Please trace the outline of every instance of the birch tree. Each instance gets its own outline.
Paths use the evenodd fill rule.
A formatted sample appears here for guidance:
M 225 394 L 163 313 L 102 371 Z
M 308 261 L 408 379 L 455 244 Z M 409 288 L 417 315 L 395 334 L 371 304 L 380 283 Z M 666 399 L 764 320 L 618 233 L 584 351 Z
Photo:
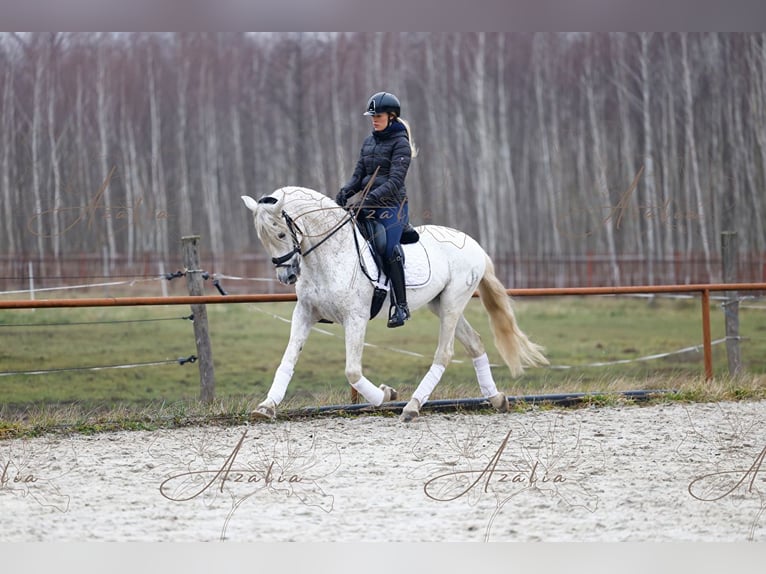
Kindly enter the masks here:
M 5 69 L 3 90 L 2 127 L 0 135 L 0 140 L 2 147 L 2 161 L 0 169 L 4 212 L 3 236 L 5 237 L 5 249 L 10 253 L 16 253 L 20 250 L 16 243 L 14 219 L 14 214 L 17 208 L 16 194 L 12 191 L 16 188 L 11 186 L 13 166 L 16 162 L 12 135 L 16 130 L 15 106 L 13 104 L 15 98 L 14 87 L 15 69 L 11 58 L 5 61 Z
M 651 89 L 653 83 L 650 71 L 650 44 L 652 36 L 647 33 L 640 33 L 641 46 L 640 59 L 642 99 L 643 141 L 643 164 L 644 200 L 647 205 L 661 205 L 658 200 L 656 192 L 653 142 L 654 136 L 651 112 L 652 108 Z M 654 260 L 657 256 L 657 251 L 655 246 L 659 233 L 655 231 L 655 214 L 651 217 L 646 218 L 647 233 L 646 234 L 648 255 L 647 260 L 648 265 L 647 269 L 649 285 L 655 282 L 654 274 Z
M 593 67 L 593 60 L 597 54 L 595 41 L 590 44 L 594 50 L 585 57 L 585 84 L 591 135 L 592 139 L 593 163 L 593 171 L 596 176 L 597 191 L 604 206 L 608 207 L 610 214 L 602 221 L 606 235 L 607 247 L 613 284 L 617 286 L 620 282 L 620 270 L 617 260 L 617 252 L 614 233 L 615 225 L 615 218 L 611 210 L 612 203 L 609 192 L 606 167 L 606 156 L 603 145 L 603 138 L 598 119 L 598 110 L 600 102 L 597 102 L 596 93 L 596 84 Z
M 111 103 L 109 96 L 109 87 L 107 83 L 107 49 L 108 45 L 106 41 L 99 44 L 97 64 L 97 73 L 96 84 L 98 108 L 98 124 L 100 151 L 100 196 L 103 203 L 103 211 L 106 231 L 108 260 L 113 261 L 117 251 L 112 212 L 112 205 L 110 185 L 112 172 L 109 163 L 109 113 L 109 107 Z
M 167 219 L 165 215 L 168 209 L 162 150 L 163 150 L 160 109 L 160 98 L 156 81 L 154 51 L 151 42 L 147 47 L 147 60 L 146 64 L 149 99 L 151 143 L 151 187 L 153 200 L 151 204 L 154 209 L 151 219 L 151 223 L 156 239 L 154 249 L 164 256 L 168 255 Z
M 689 59 L 687 34 L 683 33 L 680 35 L 681 47 L 681 58 L 684 93 L 685 129 L 686 156 L 690 161 L 691 166 L 690 177 L 690 184 L 695 198 L 697 214 L 699 215 L 699 230 L 702 248 L 706 264 L 707 277 L 713 277 L 710 259 L 711 255 L 707 231 L 706 212 L 700 181 L 700 170 L 695 135 L 694 100 Z M 691 251 L 693 243 L 689 242 L 688 250 Z

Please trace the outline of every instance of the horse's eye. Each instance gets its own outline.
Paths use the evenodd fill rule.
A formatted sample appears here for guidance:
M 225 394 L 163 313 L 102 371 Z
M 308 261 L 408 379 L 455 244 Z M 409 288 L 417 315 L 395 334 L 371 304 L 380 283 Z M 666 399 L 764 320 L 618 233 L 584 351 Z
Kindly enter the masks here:
M 287 235 L 283 232 L 281 233 L 279 233 L 278 238 L 280 239 L 284 239 L 286 236 Z

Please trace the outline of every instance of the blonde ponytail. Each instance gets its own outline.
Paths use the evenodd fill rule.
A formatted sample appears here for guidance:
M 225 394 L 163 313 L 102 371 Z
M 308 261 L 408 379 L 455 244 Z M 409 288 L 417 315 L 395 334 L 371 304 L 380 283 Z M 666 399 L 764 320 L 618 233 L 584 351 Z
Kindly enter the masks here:
M 416 147 L 413 140 L 409 123 L 402 118 L 397 116 L 396 120 L 401 123 L 405 126 L 411 149 L 411 159 L 417 157 L 419 151 Z

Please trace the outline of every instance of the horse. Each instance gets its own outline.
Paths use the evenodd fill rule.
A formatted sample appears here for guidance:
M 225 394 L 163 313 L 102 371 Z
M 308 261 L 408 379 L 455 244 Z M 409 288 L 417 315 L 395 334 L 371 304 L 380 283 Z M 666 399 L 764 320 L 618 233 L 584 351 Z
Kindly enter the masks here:
M 289 340 L 267 396 L 252 413 L 256 418 L 275 419 L 278 406 L 284 397 L 302 348 L 316 322 L 333 322 L 343 326 L 345 342 L 345 375 L 348 383 L 375 408 L 398 398 L 397 390 L 384 384 L 377 387 L 364 376 L 362 366 L 363 349 L 373 296 L 381 286 L 380 278 L 373 278 L 370 269 L 375 266 L 366 251 L 368 245 L 353 222 L 354 216 L 323 193 L 303 187 L 286 186 L 256 200 L 248 196 L 240 196 L 252 214 L 257 236 L 272 258 L 278 281 L 287 285 L 294 284 L 297 300 L 292 316 Z M 495 276 L 493 260 L 475 240 L 461 231 L 436 225 L 416 227 L 420 239 L 415 244 L 404 246 L 407 299 L 411 311 L 426 306 L 438 316 L 440 323 L 438 343 L 431 366 L 402 410 L 400 420 L 407 423 L 416 420 L 453 357 L 455 336 L 462 344 L 472 359 L 482 396 L 499 412 L 508 412 L 508 398 L 497 390 L 482 340 L 462 314 L 477 289 L 489 319 L 496 347 L 514 377 L 521 375 L 525 368 L 549 364 L 542 347 L 532 342 L 518 326 L 510 298 L 500 280 Z M 421 278 L 415 286 L 408 278 L 419 269 Z

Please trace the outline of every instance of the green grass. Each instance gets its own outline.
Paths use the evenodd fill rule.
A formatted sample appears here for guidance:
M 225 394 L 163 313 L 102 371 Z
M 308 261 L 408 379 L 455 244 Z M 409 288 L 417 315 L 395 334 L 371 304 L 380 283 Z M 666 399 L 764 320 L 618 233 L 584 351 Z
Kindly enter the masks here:
M 702 350 L 654 360 L 602 367 L 581 366 L 589 363 L 631 359 L 702 344 L 700 300 L 610 298 L 606 297 L 519 298 L 514 302 L 519 324 L 532 340 L 544 345 L 552 366 L 574 366 L 570 369 L 536 368 L 513 380 L 494 347 L 486 314 L 476 298 L 470 303 L 465 315 L 486 343 L 498 388 L 510 395 L 582 391 L 602 393 L 628 389 L 679 388 L 679 400 L 762 398 L 766 387 L 766 311 L 742 309 L 740 321 L 745 374 L 735 379 L 728 378 L 725 344 L 714 347 L 715 384 L 704 382 Z M 16 434 L 12 425 L 43 427 L 63 418 L 80 431 L 118 420 L 142 429 L 169 420 L 181 421 L 216 413 L 239 418 L 265 396 L 289 336 L 292 303 L 211 305 L 207 307 L 215 367 L 217 400 L 214 406 L 197 404 L 199 385 L 198 364 L 190 364 L 87 371 L 65 371 L 46 374 L 0 376 L 0 434 Z M 192 322 L 180 318 L 190 313 L 186 306 L 0 310 L 0 372 L 112 365 L 169 360 L 196 354 Z M 387 329 L 381 320 L 369 323 L 364 361 L 365 374 L 372 382 L 393 385 L 407 398 L 429 367 L 437 342 L 438 322 L 427 310 L 418 310 L 403 329 Z M 344 343 L 340 326 L 320 324 L 305 346 L 287 395 L 286 408 L 348 402 L 350 394 L 344 375 Z M 479 397 L 471 362 L 458 342 L 454 359 L 431 398 Z M 724 337 L 723 313 L 716 304 L 711 309 L 713 340 Z M 168 321 L 81 325 L 75 323 L 98 321 L 120 321 L 177 317 Z M 48 323 L 70 323 L 65 326 L 42 326 Z

